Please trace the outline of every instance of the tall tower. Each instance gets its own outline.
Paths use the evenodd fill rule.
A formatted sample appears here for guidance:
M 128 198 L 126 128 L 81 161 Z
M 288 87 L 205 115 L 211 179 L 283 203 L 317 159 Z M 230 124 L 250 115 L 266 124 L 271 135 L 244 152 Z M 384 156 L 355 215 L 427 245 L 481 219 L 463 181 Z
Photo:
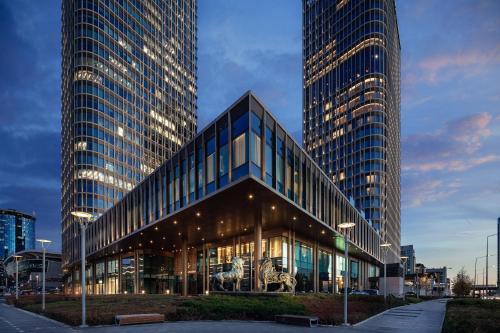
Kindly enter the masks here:
M 363 211 L 374 227 L 379 230 L 383 240 L 392 244 L 388 258 L 389 262 L 399 262 L 400 244 L 400 45 L 395 4 L 394 0 L 303 0 L 303 145 L 307 151 L 348 197 L 352 198 L 357 208 Z
M 195 135 L 197 119 L 196 75 L 197 65 L 197 0 L 105 0 L 64 0 L 62 4 L 62 139 L 61 155 L 62 200 L 61 205 L 63 266 L 79 259 L 79 229 L 69 213 L 76 210 L 89 212 L 98 217 L 178 149 Z

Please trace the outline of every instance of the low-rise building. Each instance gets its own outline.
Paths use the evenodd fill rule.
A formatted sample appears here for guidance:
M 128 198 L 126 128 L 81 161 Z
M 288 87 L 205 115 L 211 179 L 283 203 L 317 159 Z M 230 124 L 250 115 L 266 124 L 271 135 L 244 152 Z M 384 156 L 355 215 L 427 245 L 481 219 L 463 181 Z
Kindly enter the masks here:
M 9 280 L 8 284 L 11 289 L 15 286 L 16 268 L 16 260 L 15 256 L 22 256 L 18 259 L 19 289 L 22 291 L 40 291 L 42 286 L 42 280 L 43 254 L 41 250 L 31 250 L 29 251 L 21 251 L 7 258 L 4 263 L 7 275 Z M 45 262 L 46 261 L 45 269 L 46 277 L 46 290 L 52 290 L 57 288 L 61 288 L 62 280 L 61 254 L 57 253 L 46 252 Z
M 217 290 L 214 280 L 220 272 L 233 271 L 241 291 L 258 292 L 263 291 L 266 274 L 288 273 L 296 279 L 295 292 L 339 292 L 344 286 L 345 269 L 349 267 L 350 288 L 355 289 L 376 289 L 381 265 L 381 238 L 379 233 L 352 204 L 333 182 L 252 93 L 248 92 L 244 95 L 178 151 L 172 158 L 166 161 L 87 228 L 86 242 L 87 264 L 86 270 L 87 292 L 97 294 L 136 293 L 168 293 L 199 294 Z M 80 259 L 67 263 L 66 292 L 80 293 Z M 349 230 L 349 261 L 344 256 L 345 243 L 340 223 L 353 222 L 355 226 Z M 227 283 L 222 285 L 232 290 L 235 286 Z M 268 290 L 276 290 L 280 286 L 270 285 Z M 79 251 L 80 245 L 75 243 L 75 251 Z

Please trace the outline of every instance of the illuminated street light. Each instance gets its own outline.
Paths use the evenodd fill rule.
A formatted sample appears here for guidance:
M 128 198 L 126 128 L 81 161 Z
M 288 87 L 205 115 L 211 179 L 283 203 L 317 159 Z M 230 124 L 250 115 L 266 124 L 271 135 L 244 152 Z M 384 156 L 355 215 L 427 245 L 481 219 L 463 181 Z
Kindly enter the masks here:
M 75 211 L 70 213 L 77 218 L 80 225 L 81 235 L 81 280 L 82 302 L 82 323 L 80 327 L 87 327 L 86 322 L 86 280 L 85 261 L 86 257 L 85 244 L 85 233 L 88 226 L 91 222 L 92 214 L 85 212 Z
M 407 256 L 402 256 L 400 257 L 403 262 L 404 269 L 403 274 L 403 301 L 405 301 L 405 283 L 406 269 L 406 264 L 409 257 Z
M 355 223 L 351 222 L 346 222 L 338 225 L 338 228 L 344 230 L 345 254 L 345 264 L 346 266 L 344 272 L 344 321 L 343 326 L 349 326 L 348 319 L 348 299 L 349 277 L 349 267 L 348 252 L 349 230 L 355 226 Z
M 46 276 L 46 270 L 45 266 L 46 262 L 45 257 L 46 259 L 46 247 L 48 247 L 52 241 L 44 239 L 37 239 L 37 240 L 41 245 L 43 253 L 42 258 L 43 263 L 42 264 L 42 311 L 45 311 L 45 283 L 46 279 L 45 274 Z
M 16 255 L 12 256 L 14 257 L 16 264 L 16 300 L 18 300 L 19 294 L 19 290 L 18 271 L 18 263 L 22 256 Z
M 387 255 L 388 249 L 393 245 L 387 242 L 382 244 L 379 246 L 383 249 L 384 255 L 384 302 L 388 301 L 387 300 L 387 283 L 386 264 Z

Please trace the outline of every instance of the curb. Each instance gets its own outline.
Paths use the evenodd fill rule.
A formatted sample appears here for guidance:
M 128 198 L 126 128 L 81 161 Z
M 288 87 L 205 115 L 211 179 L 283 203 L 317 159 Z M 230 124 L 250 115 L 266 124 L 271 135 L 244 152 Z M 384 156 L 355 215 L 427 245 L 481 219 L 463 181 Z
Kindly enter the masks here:
M 75 331 L 73 327 L 66 324 L 45 316 L 32 312 L 16 307 L 12 305 L 9 305 L 5 303 L 3 303 L 4 305 L 5 306 L 18 310 L 32 316 L 51 322 L 59 325 L 70 330 Z

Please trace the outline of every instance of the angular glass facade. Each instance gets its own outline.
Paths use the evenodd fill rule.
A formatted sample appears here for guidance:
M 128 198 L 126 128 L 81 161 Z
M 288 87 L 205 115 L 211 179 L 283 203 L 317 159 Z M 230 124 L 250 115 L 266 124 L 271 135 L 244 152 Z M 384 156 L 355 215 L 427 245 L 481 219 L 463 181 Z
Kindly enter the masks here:
M 214 273 L 230 270 L 232 257 L 236 255 L 244 260 L 242 290 L 254 291 L 260 288 L 256 280 L 261 259 L 266 257 L 270 259 L 276 271 L 293 273 L 298 281 L 296 290 L 302 292 L 319 291 L 328 292 L 339 291 L 335 259 L 337 254 L 343 251 L 345 244 L 337 225 L 347 220 L 354 222 L 355 226 L 350 232 L 350 259 L 353 284 L 368 288 L 369 266 L 380 264 L 380 236 L 303 149 L 291 137 L 250 91 L 242 97 L 132 190 L 121 200 L 92 223 L 87 230 L 87 249 L 89 265 L 96 266 L 96 275 L 100 271 L 97 266 L 104 260 L 108 275 L 113 272 L 112 280 L 104 280 L 106 292 L 165 293 L 201 293 L 214 287 L 209 282 Z M 77 277 L 67 278 L 69 289 L 78 293 Z M 115 275 L 121 276 L 121 283 L 115 284 Z M 96 281 L 96 294 L 102 290 Z M 115 262 L 121 262 L 117 272 Z M 278 286 L 270 286 L 268 290 L 275 290 Z M 77 265 L 70 272 L 78 272 Z
M 69 0 L 62 2 L 62 247 L 64 265 L 79 259 L 79 230 L 69 213 L 74 210 L 90 212 L 96 218 L 109 208 L 176 151 L 186 142 L 193 138 L 196 132 L 196 91 L 197 5 L 196 0 L 169 1 L 165 0 Z
M 400 237 L 400 46 L 395 4 L 394 0 L 303 0 L 303 144 L 305 149 L 348 197 L 353 199 L 356 207 L 364 212 L 366 217 L 381 234 L 383 239 L 392 244 L 388 259 L 399 263 Z
M 26 250 L 35 250 L 35 225 L 36 217 L 13 210 L 0 210 L 0 259 L 4 259 L 18 252 Z

